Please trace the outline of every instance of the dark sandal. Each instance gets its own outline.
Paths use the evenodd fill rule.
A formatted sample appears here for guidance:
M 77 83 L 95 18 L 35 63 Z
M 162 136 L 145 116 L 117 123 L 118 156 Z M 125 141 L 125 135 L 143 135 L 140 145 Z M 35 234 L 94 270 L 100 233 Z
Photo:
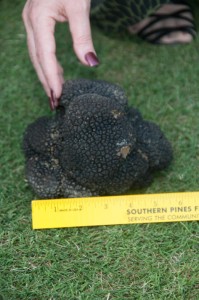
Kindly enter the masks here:
M 154 13 L 149 16 L 156 18 L 150 21 L 149 22 L 149 23 L 136 33 L 140 38 L 150 43 L 155 44 L 164 44 L 166 43 L 160 41 L 165 36 L 173 32 L 180 31 L 185 33 L 189 33 L 194 39 L 196 36 L 196 29 L 193 18 L 190 18 L 181 14 L 185 13 L 189 13 L 194 14 L 189 6 L 187 8 L 181 9 L 179 11 L 172 13 L 168 14 L 160 13 Z M 150 27 L 154 27 L 152 26 L 163 20 L 167 20 L 169 19 L 178 19 L 190 22 L 190 25 L 184 25 L 172 27 L 166 27 L 155 29 L 150 31 Z M 178 43 L 182 43 L 180 42 L 171 42 L 167 44 L 169 45 Z

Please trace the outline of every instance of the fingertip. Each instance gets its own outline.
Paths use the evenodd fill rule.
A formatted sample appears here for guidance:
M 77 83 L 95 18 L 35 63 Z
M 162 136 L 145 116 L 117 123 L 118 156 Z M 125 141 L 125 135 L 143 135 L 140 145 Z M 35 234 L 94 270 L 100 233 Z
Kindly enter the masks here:
M 54 102 L 56 107 L 57 106 L 62 93 L 63 84 L 64 82 L 63 78 L 60 78 L 59 76 L 59 82 L 56 84 L 50 86 L 50 96 L 52 96 L 52 92 L 55 100 Z
M 85 58 L 84 56 L 85 60 L 90 67 L 95 67 L 99 65 L 100 63 L 99 59 L 98 58 L 94 52 L 88 52 L 87 54 L 86 52 Z
M 84 65 L 90 67 L 97 67 L 100 63 L 100 61 L 93 47 L 89 47 L 89 45 L 86 47 L 79 47 L 76 45 L 74 45 L 74 51 L 79 61 Z

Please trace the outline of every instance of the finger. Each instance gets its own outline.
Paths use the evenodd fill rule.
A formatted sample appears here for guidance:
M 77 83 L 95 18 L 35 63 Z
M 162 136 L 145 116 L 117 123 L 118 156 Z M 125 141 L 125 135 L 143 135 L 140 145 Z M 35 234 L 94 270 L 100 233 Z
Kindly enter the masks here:
M 73 5 L 73 8 L 69 11 L 68 16 L 68 20 L 71 33 L 73 41 L 73 47 L 76 54 L 79 59 L 83 64 L 92 66 L 97 65 L 99 64 L 93 44 L 92 38 L 91 31 L 89 16 L 89 7 L 79 7 L 78 11 Z
M 33 27 L 34 36 L 36 51 L 37 58 L 42 70 L 49 88 L 54 94 L 57 99 L 60 97 L 62 91 L 63 75 L 63 71 L 56 58 L 56 48 L 54 36 L 55 21 L 52 17 L 44 16 L 38 22 L 34 23 L 34 29 Z
M 50 88 L 47 81 L 42 69 L 40 65 L 36 54 L 36 50 L 35 43 L 33 35 L 31 36 L 33 37 L 28 37 L 28 46 L 30 58 L 37 73 L 39 79 L 42 84 L 43 87 L 45 91 L 48 96 L 50 95 Z
M 44 89 L 48 96 L 50 93 L 50 89 L 48 85 L 42 69 L 38 61 L 36 53 L 36 49 L 35 44 L 33 30 L 30 22 L 28 17 L 27 10 L 26 12 L 27 8 L 25 5 L 22 16 L 27 34 L 27 42 L 29 53 L 29 55 L 35 69 L 40 81 L 42 84 Z

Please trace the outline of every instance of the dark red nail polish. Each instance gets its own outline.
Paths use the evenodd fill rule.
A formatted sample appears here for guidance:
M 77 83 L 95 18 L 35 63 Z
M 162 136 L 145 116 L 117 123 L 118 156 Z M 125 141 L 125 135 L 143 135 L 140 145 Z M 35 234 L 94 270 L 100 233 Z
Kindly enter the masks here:
M 54 103 L 51 98 L 52 97 L 49 97 L 49 101 L 50 109 L 53 111 L 55 108 Z
M 94 67 L 98 65 L 99 65 L 99 61 L 96 55 L 92 52 L 88 52 L 85 56 L 85 59 L 90 67 Z
M 50 94 L 51 92 L 50 103 L 51 110 L 54 110 L 58 105 L 58 100 L 55 96 L 53 91 L 51 89 Z

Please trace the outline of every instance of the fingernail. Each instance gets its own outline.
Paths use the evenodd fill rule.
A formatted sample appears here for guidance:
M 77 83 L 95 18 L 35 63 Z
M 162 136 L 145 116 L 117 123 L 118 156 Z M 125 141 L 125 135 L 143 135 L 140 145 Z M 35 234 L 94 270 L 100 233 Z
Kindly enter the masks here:
M 92 52 L 88 52 L 85 56 L 85 59 L 90 67 L 94 67 L 98 65 L 99 63 L 99 61 L 96 55 Z
M 49 103 L 51 111 L 53 111 L 55 108 L 54 103 L 51 98 L 50 96 L 49 98 Z
M 49 100 L 50 102 L 50 106 L 51 110 L 54 110 L 58 105 L 58 100 L 55 96 L 53 91 L 51 89 L 50 94 L 51 92 L 51 96 Z

